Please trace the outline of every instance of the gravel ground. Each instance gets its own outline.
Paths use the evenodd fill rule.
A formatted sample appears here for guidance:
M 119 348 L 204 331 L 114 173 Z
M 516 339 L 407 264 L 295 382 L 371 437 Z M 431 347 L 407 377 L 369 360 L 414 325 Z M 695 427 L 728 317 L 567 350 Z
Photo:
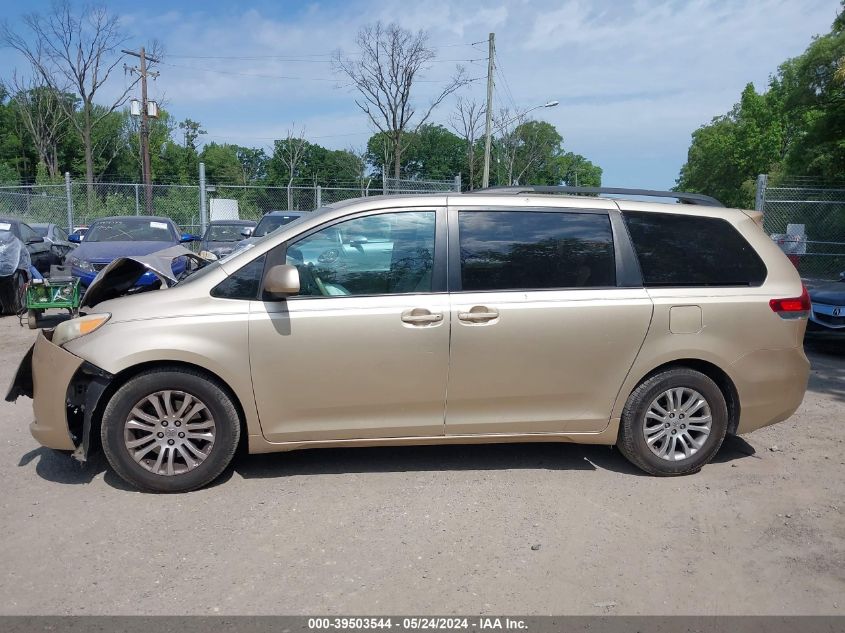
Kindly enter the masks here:
M 240 455 L 219 482 L 199 492 L 172 496 L 147 495 L 128 490 L 99 457 L 85 466 L 37 445 L 29 434 L 30 400 L 0 404 L 0 477 L 0 613 L 5 614 L 688 614 L 844 614 L 845 610 L 845 445 L 845 348 L 812 350 L 813 373 L 803 406 L 790 421 L 727 441 L 714 462 L 698 474 L 673 480 L 642 476 L 615 451 L 602 447 L 554 444 L 325 450 L 261 456 Z M 8 384 L 20 358 L 35 335 L 8 317 L 0 319 L 0 385 Z

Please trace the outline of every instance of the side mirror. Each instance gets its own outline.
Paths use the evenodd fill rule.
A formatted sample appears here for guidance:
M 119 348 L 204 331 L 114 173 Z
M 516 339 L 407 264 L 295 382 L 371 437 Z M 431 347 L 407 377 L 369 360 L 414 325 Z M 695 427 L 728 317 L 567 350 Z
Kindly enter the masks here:
M 295 295 L 300 292 L 300 279 L 298 270 L 295 266 L 287 264 L 272 266 L 265 276 L 263 286 L 264 292 L 281 297 L 284 296 Z
M 72 234 L 68 236 L 68 240 L 69 242 L 78 244 L 81 243 L 82 239 L 81 240 L 81 235 L 77 234 Z
M 251 237 L 253 233 L 253 228 L 251 227 L 246 227 L 241 231 L 241 235 L 247 238 Z
M 180 243 L 186 243 L 190 242 L 197 241 L 200 239 L 199 237 L 191 234 L 185 233 L 183 233 L 180 238 Z
M 36 237 L 31 238 L 25 243 L 30 244 L 38 243 L 42 243 L 45 241 L 43 237 L 38 236 Z
M 354 236 L 349 239 L 348 244 L 352 246 L 362 246 L 368 243 L 367 237 L 361 236 Z

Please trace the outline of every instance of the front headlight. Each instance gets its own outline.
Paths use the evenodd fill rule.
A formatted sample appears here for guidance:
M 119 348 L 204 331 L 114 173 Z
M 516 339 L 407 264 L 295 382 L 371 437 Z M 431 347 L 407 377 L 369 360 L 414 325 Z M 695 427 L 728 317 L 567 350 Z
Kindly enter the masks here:
M 76 257 L 71 256 L 66 259 L 66 264 L 79 269 L 83 271 L 90 272 L 95 272 L 93 265 L 89 262 Z
M 110 313 L 101 313 L 97 314 L 92 314 L 76 318 L 60 323 L 54 330 L 51 341 L 56 345 L 61 346 L 70 341 L 90 333 L 96 330 L 106 323 L 110 317 Z

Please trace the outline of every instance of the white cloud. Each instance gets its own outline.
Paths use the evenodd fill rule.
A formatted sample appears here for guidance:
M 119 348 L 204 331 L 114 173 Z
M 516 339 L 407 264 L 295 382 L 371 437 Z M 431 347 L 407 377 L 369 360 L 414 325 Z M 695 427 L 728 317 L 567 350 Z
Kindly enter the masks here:
M 552 98 L 560 101 L 558 108 L 536 112 L 557 126 L 567 146 L 606 166 L 606 183 L 670 187 L 684 158 L 692 130 L 729 109 L 749 80 L 761 89 L 780 62 L 803 51 L 814 34 L 828 31 L 840 0 L 638 0 L 631 2 L 608 0 L 467 0 L 459 3 L 452 0 L 356 0 L 347 2 L 254 8 L 248 2 L 213 11 L 210 6 L 176 2 L 163 14 L 138 12 L 121 16 L 135 46 L 152 33 L 164 43 L 168 56 L 151 90 L 179 119 L 189 117 L 203 122 L 211 139 L 261 145 L 261 138 L 282 136 L 292 121 L 305 126 L 309 136 L 328 147 L 343 147 L 366 140 L 369 122 L 354 104 L 354 93 L 338 81 L 313 81 L 333 76 L 328 54 L 335 50 L 354 51 L 354 36 L 361 25 L 379 19 L 413 29 L 427 29 L 441 60 L 463 60 L 469 76 L 480 77 L 486 73 L 486 38 L 489 31 L 496 31 L 497 53 L 506 82 L 497 76 L 496 104 L 523 110 Z M 433 63 L 426 76 L 435 82 L 419 84 L 418 103 L 425 104 L 454 70 L 455 62 Z M 484 81 L 476 81 L 463 92 L 483 101 Z M 450 104 L 444 104 L 433 120 L 446 121 Z M 5 75 L 13 57 L 3 55 L 0 72 Z M 116 79 L 110 90 L 117 92 L 126 80 Z M 293 80 L 273 78 L 282 76 L 303 77 Z M 627 183 L 634 175 L 642 181 Z

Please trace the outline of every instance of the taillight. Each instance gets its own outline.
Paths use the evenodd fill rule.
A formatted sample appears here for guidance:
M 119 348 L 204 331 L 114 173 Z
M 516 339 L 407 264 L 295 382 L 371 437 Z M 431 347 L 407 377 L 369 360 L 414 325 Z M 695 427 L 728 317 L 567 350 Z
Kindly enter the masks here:
M 802 293 L 800 297 L 777 299 L 771 299 L 769 303 L 772 310 L 783 318 L 800 318 L 808 315 L 811 308 L 811 302 L 807 288 L 802 286 Z

